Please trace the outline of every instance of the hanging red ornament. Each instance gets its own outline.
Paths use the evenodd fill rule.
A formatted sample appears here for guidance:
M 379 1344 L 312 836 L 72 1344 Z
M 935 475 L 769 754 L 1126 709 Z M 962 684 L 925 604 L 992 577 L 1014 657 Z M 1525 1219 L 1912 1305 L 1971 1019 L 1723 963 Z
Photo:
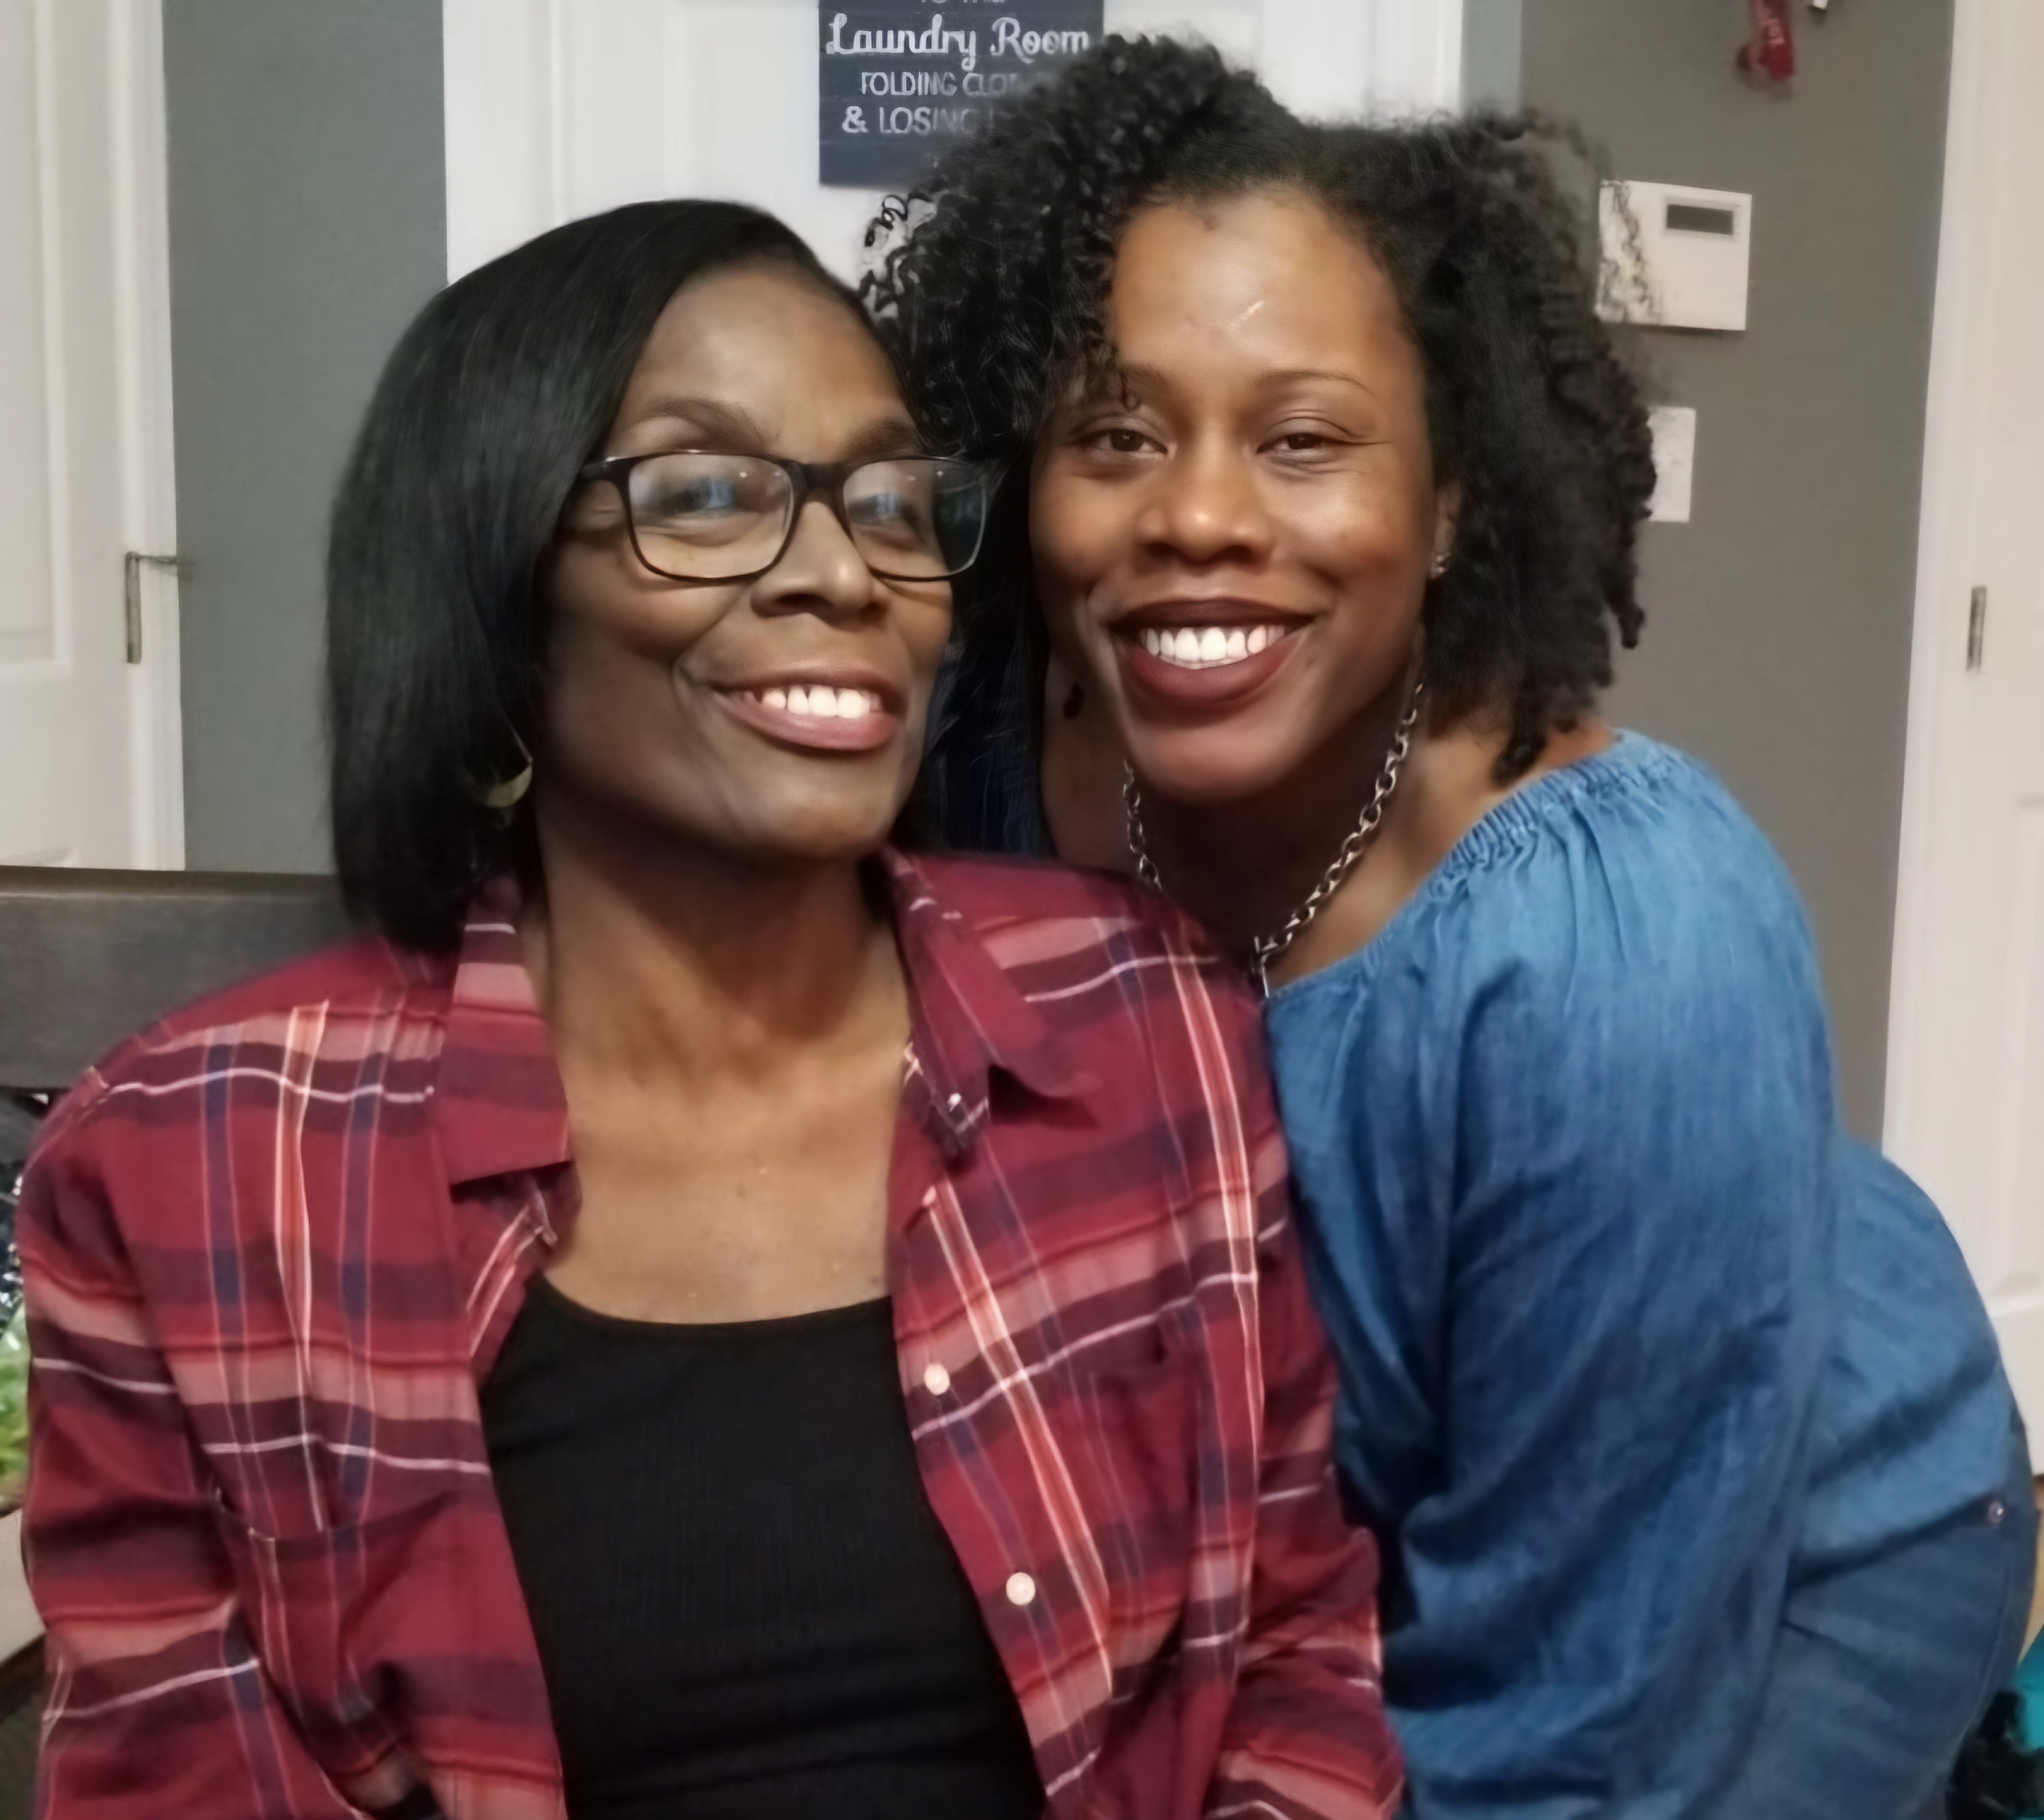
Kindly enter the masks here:
M 1785 83 L 1795 75 L 1795 55 L 1789 0 L 1749 0 L 1753 23 L 1753 34 L 1738 52 L 1736 63 L 1740 73 L 1762 83 Z

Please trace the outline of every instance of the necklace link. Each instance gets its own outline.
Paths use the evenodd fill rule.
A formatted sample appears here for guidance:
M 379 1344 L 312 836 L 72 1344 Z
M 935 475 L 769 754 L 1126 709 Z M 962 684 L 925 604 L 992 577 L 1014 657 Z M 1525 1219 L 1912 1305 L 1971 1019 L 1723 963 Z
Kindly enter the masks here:
M 1398 783 L 1416 730 L 1424 688 L 1424 682 L 1416 679 L 1382 761 L 1370 798 L 1358 821 L 1343 840 L 1331 863 L 1301 903 L 1273 933 L 1251 938 L 1251 972 L 1266 998 L 1270 991 L 1269 970 L 1295 943 L 1346 882 L 1375 840 Z M 1139 783 L 1132 765 L 1124 765 L 1124 790 L 1128 842 L 1140 883 L 1161 893 L 1161 876 L 1149 849 Z

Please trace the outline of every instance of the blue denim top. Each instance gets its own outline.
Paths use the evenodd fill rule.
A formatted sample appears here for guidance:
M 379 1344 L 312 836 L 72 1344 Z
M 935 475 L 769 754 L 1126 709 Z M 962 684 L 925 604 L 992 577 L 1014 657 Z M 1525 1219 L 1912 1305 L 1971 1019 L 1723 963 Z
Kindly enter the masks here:
M 1485 817 L 1373 943 L 1273 996 L 1269 1029 L 1320 1302 L 1342 1370 L 1338 1459 L 1355 1506 L 1385 1540 L 1387 1689 L 1424 1820 L 1677 1812 L 1739 1761 L 1758 1714 L 1775 1638 L 1796 1583 L 1947 1522 L 2008 1485 L 2013 1406 L 1982 1303 L 1938 1211 L 1901 1174 L 1840 1129 L 1817 964 L 1797 897 L 1759 831 L 1702 767 L 1648 740 L 1627 735 L 1600 756 L 1535 781 Z

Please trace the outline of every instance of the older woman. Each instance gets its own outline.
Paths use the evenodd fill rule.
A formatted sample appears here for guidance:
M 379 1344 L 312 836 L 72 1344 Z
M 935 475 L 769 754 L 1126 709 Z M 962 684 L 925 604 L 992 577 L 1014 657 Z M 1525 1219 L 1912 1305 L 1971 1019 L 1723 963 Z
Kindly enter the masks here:
M 1340 1462 L 1357 1508 L 1387 1543 L 1386 1687 L 1424 1820 L 1604 1816 L 1918 1820 L 2021 1638 L 2034 1534 L 2024 1446 L 1991 1331 L 1950 1236 L 1920 1193 L 1838 1129 L 1816 962 L 1795 895 L 1756 829 L 1700 766 L 1598 718 L 1612 633 L 1637 634 L 1632 539 L 1652 482 L 1642 407 L 1594 309 L 1571 210 L 1519 126 L 1489 120 L 1381 130 L 1304 130 L 1208 52 L 1115 41 L 946 167 L 870 298 L 939 434 L 1012 464 L 934 760 L 933 804 L 960 844 L 1042 851 L 1135 872 L 1197 914 L 1262 985 L 1320 1302 L 1343 1365 Z
M 1385 1814 L 1399 1783 L 1376 1684 L 1373 1553 L 1342 1526 L 1328 1457 L 1332 1380 L 1304 1294 L 1253 1007 L 1176 916 L 1107 880 L 907 859 L 883 845 L 913 780 L 957 575 L 978 547 L 986 494 L 980 470 L 926 452 L 857 306 L 778 223 L 728 204 L 640 206 L 559 229 L 460 282 L 428 306 L 392 357 L 340 493 L 330 560 L 333 825 L 342 883 L 377 933 L 179 1014 L 90 1073 L 53 1116 L 21 1210 L 38 1376 L 28 1553 L 55 1662 L 43 1767 L 45 1820 L 338 1820 L 365 1812 L 461 1820 L 755 1820 Z

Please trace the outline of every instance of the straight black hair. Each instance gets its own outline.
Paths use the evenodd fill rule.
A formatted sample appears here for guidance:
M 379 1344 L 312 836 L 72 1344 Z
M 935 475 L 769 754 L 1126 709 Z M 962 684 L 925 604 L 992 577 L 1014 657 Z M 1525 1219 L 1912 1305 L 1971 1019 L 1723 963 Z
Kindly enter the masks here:
M 535 584 L 580 468 L 599 450 L 657 317 L 689 279 L 733 264 L 774 260 L 859 307 L 795 233 L 767 214 L 729 202 L 674 201 L 634 204 L 556 228 L 460 279 L 425 305 L 386 365 L 344 471 L 334 509 L 327 562 L 327 686 L 332 838 L 342 891 L 352 910 L 405 947 L 441 952 L 456 945 L 467 902 L 482 880 L 508 871 L 537 881 L 529 814 L 491 810 L 483 796 L 536 752 L 546 625 Z

